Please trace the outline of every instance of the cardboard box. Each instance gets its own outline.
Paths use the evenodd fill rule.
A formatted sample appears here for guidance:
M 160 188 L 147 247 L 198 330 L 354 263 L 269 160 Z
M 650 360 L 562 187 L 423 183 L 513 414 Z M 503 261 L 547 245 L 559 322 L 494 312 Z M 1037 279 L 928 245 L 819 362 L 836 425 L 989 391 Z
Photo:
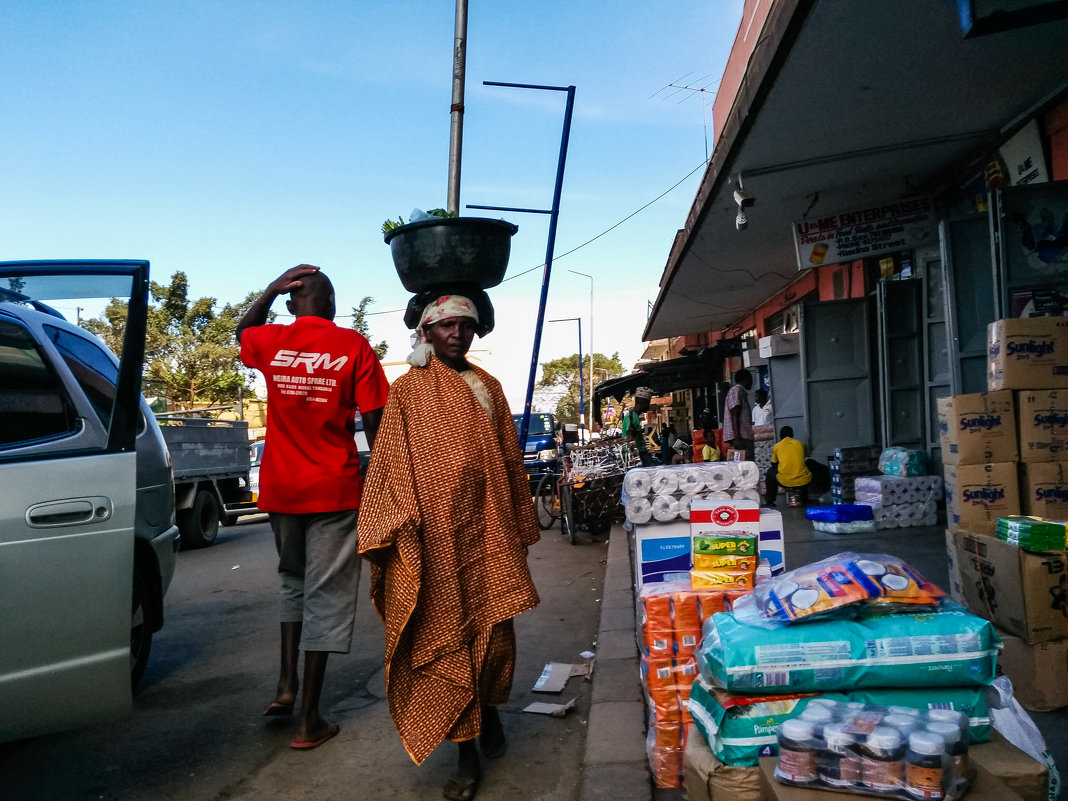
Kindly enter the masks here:
M 758 551 L 761 558 L 768 561 L 773 576 L 785 572 L 785 558 L 784 531 L 782 515 L 779 511 L 772 509 L 760 509 Z
M 1068 390 L 1027 390 L 1016 392 L 1016 403 L 1020 461 L 1026 463 L 1068 461 Z
M 766 358 L 798 354 L 800 351 L 799 334 L 778 334 L 759 338 L 759 356 Z
M 944 465 L 943 473 L 944 477 L 944 486 L 946 506 L 947 525 L 952 531 L 960 527 L 959 483 L 956 465 Z
M 1068 572 L 1068 556 L 1064 553 L 1033 553 L 989 536 L 982 536 L 963 530 L 957 530 L 954 537 L 963 593 L 970 611 L 993 622 L 1002 629 L 1030 643 L 1037 643 L 1064 639 L 1068 630 L 1064 597 Z
M 1031 515 L 1049 520 L 1068 521 L 1068 462 L 1050 462 L 1048 463 L 1033 463 L 1022 465 L 1020 485 L 1021 505 L 1024 514 Z
M 760 529 L 760 511 L 756 501 L 746 500 L 695 500 L 691 502 L 689 527 L 692 536 L 709 536 L 742 534 L 758 536 Z
M 690 524 L 684 521 L 668 523 L 635 525 L 635 576 L 636 590 L 640 590 L 645 583 L 684 580 L 688 581 L 690 569 L 692 565 L 692 540 L 690 534 Z
M 1026 801 L 1049 801 L 1049 771 L 1046 765 L 1037 761 L 994 731 L 991 736 L 990 742 L 971 746 L 969 750 L 969 762 L 980 766 Z
M 953 396 L 937 400 L 939 432 L 944 464 L 980 464 L 1018 461 L 1015 401 L 1012 391 L 1003 391 Z
M 1027 710 L 1038 712 L 1046 712 L 1068 706 L 1068 640 L 1057 640 L 1043 643 L 1029 644 L 1019 637 L 999 631 L 1004 647 L 998 661 L 998 672 L 1008 677 L 1012 683 L 1016 700 Z
M 997 518 L 1021 513 L 1017 465 L 1013 462 L 978 465 L 956 465 L 956 495 L 954 502 L 957 507 L 959 519 L 956 527 L 979 534 L 994 535 Z
M 988 390 L 1021 389 L 1055 389 L 1068 388 L 1068 317 L 1005 318 L 988 325 L 987 337 L 988 349 Z
M 831 791 L 826 788 L 792 786 L 780 783 L 773 776 L 777 758 L 765 757 L 760 760 L 759 770 L 761 801 L 870 801 L 877 796 L 849 792 Z M 1022 797 L 980 765 L 974 765 L 974 772 L 968 789 L 963 797 L 963 801 L 1023 801 Z
M 963 590 L 962 581 L 953 530 L 948 528 L 945 532 L 946 551 L 948 570 L 948 586 L 943 588 L 956 603 L 966 605 Z
M 715 757 L 703 735 L 696 727 L 691 725 L 687 734 L 684 757 L 685 786 L 689 801 L 760 801 L 759 772 L 757 767 L 745 767 L 727 766 Z

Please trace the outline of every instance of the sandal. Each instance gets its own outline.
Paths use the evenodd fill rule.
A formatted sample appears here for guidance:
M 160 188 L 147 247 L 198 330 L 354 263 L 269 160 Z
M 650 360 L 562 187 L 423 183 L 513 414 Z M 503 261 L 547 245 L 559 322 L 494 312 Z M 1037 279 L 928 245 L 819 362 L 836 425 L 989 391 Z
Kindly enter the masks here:
M 471 801 L 475 798 L 480 782 L 481 774 L 480 772 L 473 776 L 458 776 L 456 773 L 449 777 L 443 788 L 443 796 L 450 801 Z

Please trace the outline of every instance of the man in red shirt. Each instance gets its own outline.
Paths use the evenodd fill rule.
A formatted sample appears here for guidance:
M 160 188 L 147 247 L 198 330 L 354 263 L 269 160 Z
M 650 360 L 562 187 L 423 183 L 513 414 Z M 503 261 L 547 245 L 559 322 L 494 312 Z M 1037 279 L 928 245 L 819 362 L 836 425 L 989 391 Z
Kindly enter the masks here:
M 356 524 L 362 486 L 355 435 L 355 413 L 360 410 L 369 445 L 373 444 L 389 388 L 376 354 L 362 334 L 334 325 L 335 304 L 332 284 L 317 266 L 300 265 L 284 272 L 250 307 L 235 330 L 244 363 L 263 372 L 268 390 L 267 436 L 260 471 L 259 507 L 268 513 L 275 537 L 281 580 L 281 667 L 276 696 L 263 714 L 272 716 L 292 714 L 299 686 L 297 665 L 300 649 L 305 652 L 299 727 L 291 748 L 314 749 L 337 734 L 340 727 L 320 717 L 318 708 L 328 654 L 350 652 L 361 564 L 357 551 Z M 291 325 L 266 325 L 270 307 L 276 296 L 290 294 L 285 306 L 296 319 Z

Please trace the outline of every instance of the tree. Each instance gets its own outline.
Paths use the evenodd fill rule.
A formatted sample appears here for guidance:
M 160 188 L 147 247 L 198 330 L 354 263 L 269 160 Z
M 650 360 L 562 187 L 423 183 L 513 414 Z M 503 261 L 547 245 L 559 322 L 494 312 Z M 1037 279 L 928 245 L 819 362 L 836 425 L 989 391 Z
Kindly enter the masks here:
M 360 302 L 358 306 L 352 308 L 353 315 L 352 328 L 369 340 L 370 340 L 370 329 L 367 320 L 367 307 L 375 302 L 371 296 L 365 296 Z M 388 350 L 388 343 L 384 340 L 372 346 L 379 359 L 384 358 Z
M 234 337 L 237 323 L 261 292 L 251 292 L 239 304 L 227 304 L 217 310 L 215 298 L 206 297 L 189 301 L 187 274 L 178 270 L 167 286 L 151 282 L 147 323 L 143 391 L 146 396 L 160 396 L 172 404 L 187 406 L 200 402 L 222 404 L 238 402 L 243 389 L 250 388 L 254 373 L 241 364 L 239 345 Z M 100 337 L 116 352 L 121 352 L 126 316 L 126 302 L 113 298 L 100 317 L 82 322 L 83 327 Z M 276 316 L 270 312 L 269 322 Z
M 564 391 L 557 405 L 555 414 L 560 421 L 565 422 L 577 421 L 579 416 L 579 358 L 577 353 L 562 358 L 543 363 L 541 376 L 537 388 L 556 388 Z M 593 383 L 622 375 L 624 370 L 617 351 L 610 358 L 598 353 L 592 355 L 592 362 L 596 375 Z M 583 395 L 588 394 L 591 358 L 590 354 L 584 354 L 582 375 L 583 381 Z M 589 414 L 591 399 L 585 396 L 585 414 Z

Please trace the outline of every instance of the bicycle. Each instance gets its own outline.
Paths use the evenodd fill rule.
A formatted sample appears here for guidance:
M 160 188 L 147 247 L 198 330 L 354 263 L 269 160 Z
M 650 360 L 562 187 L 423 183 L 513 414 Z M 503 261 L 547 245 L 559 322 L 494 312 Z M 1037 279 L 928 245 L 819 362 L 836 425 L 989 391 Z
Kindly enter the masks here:
M 544 474 L 539 481 L 535 491 L 534 503 L 539 527 L 542 531 L 550 529 L 563 514 L 560 493 L 560 482 L 563 474 L 557 471 L 556 464 L 552 470 Z

